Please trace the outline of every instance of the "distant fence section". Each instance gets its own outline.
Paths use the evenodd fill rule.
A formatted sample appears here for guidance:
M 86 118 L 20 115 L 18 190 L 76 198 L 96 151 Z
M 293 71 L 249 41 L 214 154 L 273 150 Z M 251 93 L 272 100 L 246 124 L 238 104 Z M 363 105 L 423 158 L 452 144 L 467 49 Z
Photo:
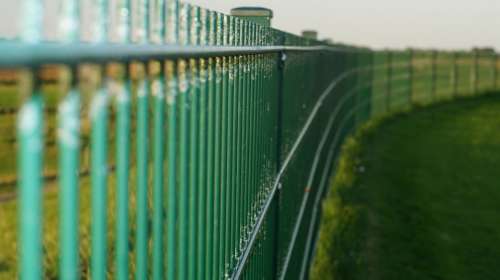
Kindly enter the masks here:
M 495 52 L 488 50 L 453 52 L 414 50 L 375 50 L 317 40 L 315 31 L 308 31 L 301 37 L 270 28 L 272 12 L 266 9 L 242 8 L 233 10 L 231 16 L 174 1 L 153 0 L 51 1 L 58 5 L 44 5 L 39 0 L 22 0 L 18 37 L 0 42 L 0 277 L 30 279 L 50 278 L 185 279 L 306 279 L 314 249 L 323 200 L 343 139 L 361 124 L 372 117 L 408 108 L 417 103 L 425 104 L 498 89 L 500 66 Z

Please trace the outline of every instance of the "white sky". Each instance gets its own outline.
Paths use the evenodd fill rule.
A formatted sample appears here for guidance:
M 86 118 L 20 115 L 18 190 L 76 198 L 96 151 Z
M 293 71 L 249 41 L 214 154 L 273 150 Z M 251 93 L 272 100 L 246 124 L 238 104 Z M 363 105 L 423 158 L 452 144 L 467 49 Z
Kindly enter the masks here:
M 500 0 L 184 0 L 210 9 L 228 13 L 231 8 L 238 6 L 262 6 L 270 8 L 274 11 L 273 27 L 299 34 L 302 29 L 314 29 L 318 31 L 320 38 L 332 38 L 334 41 L 380 48 L 403 48 L 408 47 L 454 49 L 468 49 L 474 46 L 485 47 L 490 46 L 500 50 Z M 18 0 L 0 0 L 0 35 L 5 36 L 15 34 L 17 16 L 12 16 L 19 13 Z M 49 3 L 65 0 L 40 0 Z
M 490 46 L 500 50 L 500 0 L 230 0 L 188 0 L 188 2 L 204 7 L 228 13 L 231 8 L 237 6 L 262 6 L 272 9 L 274 13 L 273 26 L 279 29 L 297 33 L 304 29 L 314 29 L 319 31 L 320 38 L 330 37 L 335 41 L 369 46 L 377 48 L 389 47 L 394 48 L 416 47 L 427 48 L 456 49 L 466 49 L 476 46 L 486 47 Z

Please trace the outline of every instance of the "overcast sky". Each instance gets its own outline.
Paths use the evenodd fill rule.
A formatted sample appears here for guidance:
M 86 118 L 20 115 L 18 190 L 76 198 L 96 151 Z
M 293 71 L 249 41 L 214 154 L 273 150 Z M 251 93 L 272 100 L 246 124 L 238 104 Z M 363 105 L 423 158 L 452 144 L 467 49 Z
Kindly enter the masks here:
M 273 27 L 297 33 L 304 29 L 315 29 L 319 31 L 320 37 L 328 37 L 336 41 L 364 45 L 379 48 L 387 47 L 402 48 L 409 46 L 427 48 L 441 48 L 445 49 L 468 48 L 475 46 L 491 46 L 500 51 L 500 0 L 230 0 L 188 0 L 188 2 L 227 13 L 232 7 L 244 5 L 257 5 L 271 8 L 274 12 Z
M 500 0 L 186 0 L 187 2 L 222 12 L 229 13 L 230 9 L 237 6 L 257 5 L 271 8 L 274 12 L 273 27 L 298 34 L 305 29 L 318 29 L 320 38 L 330 38 L 334 41 L 380 48 L 403 48 L 408 47 L 454 49 L 468 49 L 474 46 L 486 47 L 490 46 L 500 50 Z M 18 12 L 18 0 L 0 0 L 0 35 L 5 36 L 15 34 L 16 20 Z M 63 0 L 40 0 L 49 3 L 56 3 Z

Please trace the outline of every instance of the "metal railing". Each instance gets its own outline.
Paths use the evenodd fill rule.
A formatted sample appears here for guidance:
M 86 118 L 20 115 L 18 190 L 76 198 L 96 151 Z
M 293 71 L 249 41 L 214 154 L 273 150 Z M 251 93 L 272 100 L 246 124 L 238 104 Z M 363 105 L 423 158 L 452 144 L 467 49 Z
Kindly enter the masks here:
M 2 120 L 0 183 L 0 233 L 0 265 L 0 277 L 75 279 L 79 278 L 158 279 L 239 279 L 306 278 L 317 234 L 320 209 L 340 146 L 347 135 L 368 119 L 394 111 L 407 109 L 416 103 L 430 103 L 498 88 L 498 58 L 494 52 L 376 51 L 360 47 L 329 44 L 275 30 L 268 26 L 272 15 L 269 11 L 252 9 L 229 16 L 174 1 L 151 0 L 81 1 L 64 1 L 52 11 L 45 11 L 39 0 L 23 0 L 19 39 L 0 41 L 0 116 Z M 50 36 L 41 31 L 48 16 L 57 23 Z

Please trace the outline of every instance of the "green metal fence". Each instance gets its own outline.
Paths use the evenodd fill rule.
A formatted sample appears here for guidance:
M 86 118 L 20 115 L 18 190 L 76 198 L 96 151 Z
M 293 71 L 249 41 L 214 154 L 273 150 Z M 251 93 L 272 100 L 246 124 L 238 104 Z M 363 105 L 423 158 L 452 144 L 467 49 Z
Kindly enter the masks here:
M 487 50 L 468 52 L 443 52 L 416 50 L 378 51 L 352 46 L 328 44 L 310 38 L 300 37 L 270 28 L 271 11 L 263 9 L 236 9 L 231 16 L 174 1 L 152 0 L 71 0 L 45 6 L 38 0 L 23 0 L 19 38 L 0 42 L 0 113 L 1 121 L 0 212 L 0 278 L 20 277 L 24 279 L 56 278 L 179 279 L 284 279 L 307 278 L 309 265 L 313 256 L 321 205 L 341 145 L 346 136 L 366 120 L 390 112 L 409 109 L 414 103 L 425 104 L 497 89 L 499 84 L 497 54 Z M 48 20 L 58 23 L 49 35 L 42 28 Z

